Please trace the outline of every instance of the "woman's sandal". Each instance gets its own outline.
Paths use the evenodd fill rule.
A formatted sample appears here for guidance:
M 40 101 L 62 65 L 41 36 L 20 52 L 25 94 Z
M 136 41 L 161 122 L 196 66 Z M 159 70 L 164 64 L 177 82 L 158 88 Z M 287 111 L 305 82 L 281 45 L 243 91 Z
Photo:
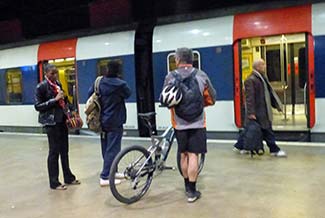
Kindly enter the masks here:
M 66 190 L 67 188 L 67 186 L 65 185 L 60 185 L 55 188 L 53 189 L 56 190 Z
M 76 179 L 76 180 L 73 181 L 69 183 L 65 183 L 68 185 L 79 185 L 82 183 L 80 181 Z

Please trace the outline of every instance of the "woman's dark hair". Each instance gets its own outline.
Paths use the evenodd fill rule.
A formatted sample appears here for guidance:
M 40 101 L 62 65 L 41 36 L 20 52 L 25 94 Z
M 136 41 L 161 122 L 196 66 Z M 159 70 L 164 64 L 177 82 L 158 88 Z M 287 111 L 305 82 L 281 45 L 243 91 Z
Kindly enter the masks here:
M 108 70 L 107 75 L 107 77 L 121 77 L 122 75 L 122 66 L 120 62 L 115 60 L 111 60 L 113 61 L 109 61 L 107 65 Z
M 52 64 L 46 64 L 44 68 L 45 73 L 47 73 L 51 70 L 56 70 L 56 66 Z

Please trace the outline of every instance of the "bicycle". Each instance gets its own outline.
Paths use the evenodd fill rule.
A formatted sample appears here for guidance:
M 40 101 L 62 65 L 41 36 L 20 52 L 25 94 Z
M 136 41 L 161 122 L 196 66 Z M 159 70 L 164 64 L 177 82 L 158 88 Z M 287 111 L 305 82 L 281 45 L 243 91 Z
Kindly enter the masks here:
M 157 113 L 153 112 L 148 113 L 139 113 L 138 116 L 145 121 L 150 132 L 151 144 L 147 149 L 142 146 L 134 145 L 121 150 L 114 160 L 111 167 L 109 179 L 110 185 L 110 189 L 114 197 L 119 201 L 126 204 L 131 204 L 141 199 L 147 192 L 152 182 L 153 176 L 156 171 L 160 173 L 165 170 L 174 170 L 174 167 L 164 166 L 167 159 L 175 137 L 175 133 L 173 127 L 171 126 L 166 129 L 162 135 L 154 136 L 153 127 L 150 121 L 150 119 Z M 204 165 L 205 154 L 199 154 L 199 168 L 198 172 L 200 173 Z M 117 185 L 115 183 L 116 174 L 123 175 L 122 183 Z M 181 154 L 177 151 L 177 164 L 180 174 L 182 175 L 180 164 L 180 158 Z

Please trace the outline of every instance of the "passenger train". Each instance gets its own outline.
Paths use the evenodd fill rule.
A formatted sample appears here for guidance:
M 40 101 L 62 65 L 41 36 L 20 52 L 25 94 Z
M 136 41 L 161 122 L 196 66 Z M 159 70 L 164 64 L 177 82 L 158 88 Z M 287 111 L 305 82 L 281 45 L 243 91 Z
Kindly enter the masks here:
M 325 104 L 325 3 L 282 8 L 197 20 L 155 26 L 152 38 L 152 59 L 156 116 L 157 129 L 162 130 L 170 125 L 170 115 L 168 109 L 159 107 L 158 100 L 165 76 L 169 71 L 175 68 L 174 50 L 179 47 L 191 47 L 194 52 L 194 65 L 203 70 L 208 74 L 217 92 L 217 101 L 214 107 L 207 107 L 207 129 L 210 133 L 225 134 L 237 133 L 243 125 L 244 109 L 243 82 L 252 70 L 252 62 L 258 58 L 265 59 L 267 66 L 267 75 L 273 87 L 280 97 L 284 105 L 282 113 L 274 111 L 274 130 L 281 132 L 286 131 L 307 132 L 313 141 L 321 140 L 321 135 L 325 134 L 325 117 L 322 113 Z M 124 129 L 135 132 L 138 128 L 135 68 L 135 30 L 131 30 L 48 42 L 27 46 L 0 50 L 0 131 L 10 127 L 27 127 L 31 128 L 40 127 L 37 121 L 37 113 L 33 108 L 35 87 L 42 80 L 44 63 L 52 63 L 58 67 L 60 80 L 66 93 L 71 101 L 78 102 L 80 113 L 85 121 L 83 111 L 87 97 L 88 89 L 110 60 L 119 60 L 123 67 L 124 77 L 133 91 L 132 95 L 127 101 L 127 108 L 128 118 Z

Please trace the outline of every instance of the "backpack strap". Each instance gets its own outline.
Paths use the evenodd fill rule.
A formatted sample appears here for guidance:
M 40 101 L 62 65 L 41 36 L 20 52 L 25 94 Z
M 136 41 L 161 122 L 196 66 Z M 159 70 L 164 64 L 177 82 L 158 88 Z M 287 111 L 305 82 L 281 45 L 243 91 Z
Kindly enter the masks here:
M 175 70 L 171 72 L 171 73 L 176 80 L 177 82 L 181 82 L 183 80 L 177 71 L 178 70 Z M 194 77 L 195 77 L 198 71 L 197 69 L 193 67 L 193 69 L 191 73 L 191 76 Z
M 172 76 L 174 77 L 176 81 L 180 82 L 182 80 L 180 76 L 177 71 L 178 70 L 175 70 L 171 72 Z
M 103 77 L 104 76 L 100 76 L 96 78 L 94 86 L 94 92 L 97 93 L 95 94 L 99 96 L 100 95 L 99 90 L 99 86 L 100 82 Z
M 192 69 L 194 69 L 191 74 L 191 76 L 195 77 L 198 72 L 198 69 L 194 68 Z

